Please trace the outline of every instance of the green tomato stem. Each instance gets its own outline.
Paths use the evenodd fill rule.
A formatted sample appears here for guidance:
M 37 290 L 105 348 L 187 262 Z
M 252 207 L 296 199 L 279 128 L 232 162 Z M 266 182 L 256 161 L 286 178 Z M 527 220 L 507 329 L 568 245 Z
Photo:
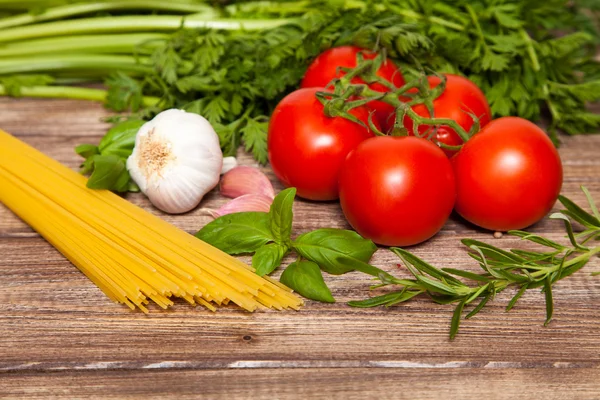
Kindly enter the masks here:
M 136 10 L 167 11 L 169 12 L 203 14 L 208 18 L 214 18 L 218 16 L 217 12 L 210 6 L 203 4 L 180 3 L 172 1 L 167 2 L 159 0 L 113 0 L 88 3 L 82 3 L 59 6 L 47 9 L 39 14 L 26 13 L 12 17 L 5 18 L 0 21 L 0 29 L 2 29 L 67 18 L 84 14 L 89 14 L 99 12 L 107 12 L 123 10 Z
M 115 55 L 105 55 L 79 54 L 77 55 L 64 55 L 39 57 L 33 58 L 29 57 L 0 60 L 0 75 L 21 74 L 58 71 L 67 70 L 118 70 L 126 72 L 143 74 L 150 73 L 154 70 L 145 64 L 146 59 L 137 59 L 131 56 Z
M 261 20 L 215 19 L 207 19 L 201 16 L 193 15 L 188 17 L 174 16 L 154 16 L 138 15 L 132 16 L 87 18 L 53 22 L 13 28 L 0 33 L 0 43 L 6 43 L 21 40 L 58 36 L 110 33 L 145 32 L 171 32 L 179 30 L 183 27 L 193 29 L 208 28 L 226 30 L 262 30 L 275 28 L 296 21 L 291 19 Z
M 44 54 L 100 53 L 124 54 L 145 53 L 150 53 L 146 48 L 150 49 L 161 44 L 163 40 L 167 39 L 168 35 L 164 34 L 138 33 L 132 34 L 94 35 L 88 35 L 61 37 L 56 37 L 10 43 L 4 46 L 0 47 L 0 60 L 6 57 L 29 56 L 37 57 Z M 140 47 L 144 44 L 144 48 Z
M 379 100 L 391 105 L 396 108 L 397 119 L 397 123 L 402 123 L 399 119 L 402 115 L 406 115 L 410 117 L 414 124 L 415 128 L 419 125 L 425 124 L 434 126 L 437 125 L 446 125 L 454 130 L 464 142 L 469 141 L 469 135 L 457 122 L 452 119 L 444 118 L 433 118 L 423 117 L 419 115 L 411 108 L 409 104 L 402 102 L 399 98 L 397 92 L 391 92 L 383 93 L 372 90 L 367 85 L 362 85 L 362 95 L 370 100 Z M 407 91 L 403 87 L 402 92 Z M 417 134 L 416 129 L 414 134 Z
M 71 99 L 86 100 L 104 102 L 107 95 L 107 91 L 102 89 L 85 88 L 66 86 L 37 86 L 25 87 L 26 86 L 19 88 L 19 97 L 52 98 L 58 98 Z M 148 107 L 156 105 L 160 99 L 156 97 L 145 96 L 143 99 L 144 106 Z M 6 88 L 2 85 L 0 85 L 0 96 L 8 95 Z

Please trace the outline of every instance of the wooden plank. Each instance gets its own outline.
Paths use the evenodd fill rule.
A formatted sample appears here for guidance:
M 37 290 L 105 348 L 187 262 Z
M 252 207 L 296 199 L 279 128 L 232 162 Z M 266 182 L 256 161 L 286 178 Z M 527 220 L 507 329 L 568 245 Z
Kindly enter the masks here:
M 586 368 L 567 369 L 563 368 L 533 369 L 529 368 L 481 368 L 460 367 L 438 369 L 416 368 L 386 369 L 363 369 L 359 368 L 337 369 L 326 368 L 273 370 L 269 369 L 238 370 L 174 371 L 142 371 L 60 372 L 49 374 L 11 374 L 0 377 L 0 396 L 5 399 L 83 398 L 98 397 L 106 399 L 155 399 L 170 398 L 176 395 L 178 399 L 216 398 L 239 399 L 362 399 L 429 400 L 433 398 L 475 400 L 483 398 L 493 400 L 523 398 L 532 398 L 550 400 L 576 399 L 580 400 L 597 399 L 600 386 L 598 382 L 599 370 Z
M 593 398 L 599 391 L 600 345 L 600 278 L 590 277 L 590 272 L 600 270 L 597 260 L 572 277 L 555 285 L 555 320 L 544 328 L 544 296 L 536 291 L 527 292 L 513 311 L 505 314 L 504 307 L 515 291 L 502 293 L 474 319 L 463 322 L 459 336 L 452 343 L 447 339 L 452 307 L 435 305 L 425 298 L 396 307 L 361 310 L 344 305 L 349 300 L 369 297 L 369 278 L 359 274 L 325 277 L 338 301 L 333 305 L 310 302 L 299 312 L 249 314 L 229 306 L 214 313 L 179 302 L 166 313 L 152 307 L 149 317 L 112 303 L 87 278 L 6 208 L 0 205 L 0 398 L 16 398 L 110 396 L 109 387 L 119 387 L 112 397 L 158 397 L 176 393 L 183 398 L 198 396 L 236 398 L 322 397 L 328 387 L 344 398 L 399 398 L 402 393 L 413 399 L 447 396 L 509 398 L 527 394 L 553 399 L 569 392 L 569 398 Z M 98 141 L 108 126 L 99 119 L 109 114 L 98 105 L 86 102 L 0 99 L 0 126 L 74 170 L 81 161 L 72 149 L 78 144 Z M 466 237 L 487 240 L 507 248 L 527 246 L 515 238 L 493 239 L 491 233 L 472 226 L 454 215 L 438 236 L 410 250 L 436 265 L 477 270 L 477 266 L 461 248 L 459 238 Z M 585 184 L 596 198 L 600 198 L 600 136 L 564 137 L 560 151 L 565 168 L 564 194 L 580 203 L 585 199 L 578 186 Z M 294 236 L 321 227 L 348 228 L 337 202 L 319 203 L 298 200 L 295 205 Z M 126 198 L 192 234 L 210 220 L 202 208 L 216 208 L 228 201 L 214 191 L 207 195 L 200 208 L 184 215 L 168 216 L 154 209 L 140 193 Z M 385 248 L 377 251 L 372 263 L 401 277 L 407 273 L 396 266 L 398 260 Z M 543 220 L 529 230 L 565 242 L 563 226 L 558 221 Z M 264 168 L 278 191 L 282 188 L 268 168 Z M 241 164 L 254 163 L 248 155 L 240 154 Z

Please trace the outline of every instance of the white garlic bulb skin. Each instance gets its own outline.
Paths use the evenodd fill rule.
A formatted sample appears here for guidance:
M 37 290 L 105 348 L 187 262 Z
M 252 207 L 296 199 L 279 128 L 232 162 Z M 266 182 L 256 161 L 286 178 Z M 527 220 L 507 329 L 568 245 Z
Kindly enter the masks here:
M 218 136 L 208 121 L 200 115 L 176 109 L 170 109 L 160 113 L 141 127 L 137 134 L 133 152 L 127 161 L 127 168 L 132 178 L 143 192 L 156 207 L 166 212 L 175 214 L 189 211 L 197 206 L 205 195 L 218 184 L 223 162 L 223 158 Z

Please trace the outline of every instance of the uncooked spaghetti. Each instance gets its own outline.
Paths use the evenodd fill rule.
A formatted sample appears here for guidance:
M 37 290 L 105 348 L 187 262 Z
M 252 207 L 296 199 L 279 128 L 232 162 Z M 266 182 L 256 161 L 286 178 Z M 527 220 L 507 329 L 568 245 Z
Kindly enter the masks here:
M 251 267 L 151 214 L 109 191 L 88 189 L 84 177 L 8 134 L 0 130 L 0 201 L 38 232 L 72 262 L 112 300 L 148 312 L 147 306 L 150 300 L 164 309 L 173 304 L 172 297 L 179 297 L 192 304 L 200 304 L 214 311 L 216 306 L 232 302 L 249 311 L 264 307 L 279 309 L 298 309 L 303 301 L 277 281 L 257 276 Z

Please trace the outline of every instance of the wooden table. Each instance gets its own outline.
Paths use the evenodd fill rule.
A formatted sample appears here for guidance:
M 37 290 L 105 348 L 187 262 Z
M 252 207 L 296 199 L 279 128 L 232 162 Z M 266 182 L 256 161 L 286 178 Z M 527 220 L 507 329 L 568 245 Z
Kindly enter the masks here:
M 554 286 L 555 315 L 551 325 L 544 327 L 544 298 L 538 291 L 528 291 L 514 310 L 507 314 L 503 310 L 514 291 L 510 289 L 500 295 L 476 317 L 463 323 L 455 341 L 447 339 L 452 308 L 434 304 L 425 297 L 393 308 L 353 309 L 345 304 L 348 300 L 368 297 L 369 277 L 356 273 L 326 278 L 338 303 L 324 304 L 308 301 L 302 311 L 247 313 L 232 307 L 213 313 L 178 302 L 171 310 L 144 315 L 112 302 L 65 258 L 4 207 L 0 205 L 0 398 L 79 398 L 89 396 L 108 398 L 247 398 L 259 399 L 300 398 L 392 399 L 499 398 L 589 399 L 600 398 L 600 279 L 590 276 L 591 271 L 600 271 L 600 259 L 596 259 L 578 273 Z M 108 126 L 99 119 L 109 114 L 99 105 L 86 102 L 0 99 L 0 127 L 74 169 L 80 161 L 72 149 L 79 143 L 97 143 Z M 495 240 L 490 232 L 479 231 L 453 215 L 444 230 L 432 240 L 411 250 L 435 265 L 478 270 L 459 243 L 459 238 L 472 237 L 509 248 L 525 244 L 508 236 Z M 560 152 L 566 169 L 563 193 L 577 201 L 584 201 L 578 186 L 585 183 L 595 198 L 600 199 L 600 135 L 596 136 L 565 137 Z M 322 227 L 348 228 L 337 203 L 295 202 L 295 234 Z M 210 220 L 200 209 L 183 216 L 162 215 L 140 194 L 128 198 L 188 232 L 195 232 Z M 564 242 L 564 232 L 560 222 L 544 220 L 530 230 Z M 381 248 L 371 262 L 395 274 L 405 275 L 390 252 Z M 212 192 L 201 207 L 217 207 L 227 200 Z M 240 156 L 245 165 L 253 162 L 247 155 Z M 282 189 L 271 174 L 277 190 Z

